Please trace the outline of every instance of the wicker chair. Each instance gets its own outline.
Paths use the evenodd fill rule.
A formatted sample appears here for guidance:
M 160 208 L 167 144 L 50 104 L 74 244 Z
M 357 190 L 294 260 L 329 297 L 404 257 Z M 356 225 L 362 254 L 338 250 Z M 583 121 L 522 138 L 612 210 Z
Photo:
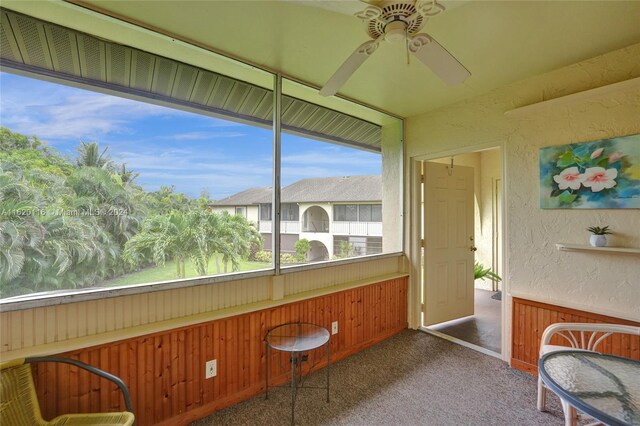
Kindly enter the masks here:
M 134 421 L 134 416 L 128 389 L 122 380 L 115 376 L 76 360 L 56 357 L 33 357 L 35 358 L 18 359 L 0 364 L 0 418 L 3 424 L 19 426 L 98 425 L 132 425 Z M 123 412 L 80 414 L 68 414 L 59 416 L 50 421 L 46 421 L 42 418 L 34 384 L 30 364 L 35 362 L 58 362 L 70 364 L 89 371 L 113 382 L 120 388 L 123 393 L 126 406 L 128 411 Z
M 556 323 L 547 327 L 543 333 L 540 345 L 540 357 L 550 352 L 565 350 L 575 350 L 596 351 L 601 342 L 609 336 L 616 333 L 640 335 L 640 327 L 624 325 L 612 324 L 576 323 Z M 540 375 L 538 375 L 538 384 L 537 407 L 538 411 L 545 411 L 546 397 L 547 388 L 544 383 Z M 576 409 L 565 401 L 561 399 L 562 406 L 565 416 L 565 425 L 575 425 L 577 420 L 577 414 Z M 552 337 L 556 335 L 560 336 L 570 344 L 570 346 L 559 346 L 550 344 Z

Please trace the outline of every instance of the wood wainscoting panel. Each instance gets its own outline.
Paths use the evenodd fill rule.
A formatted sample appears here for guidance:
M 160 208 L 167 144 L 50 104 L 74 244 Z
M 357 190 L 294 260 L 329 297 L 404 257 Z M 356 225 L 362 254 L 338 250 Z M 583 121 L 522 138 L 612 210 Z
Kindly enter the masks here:
M 129 387 L 138 425 L 142 426 L 163 423 L 169 425 L 186 424 L 209 413 L 262 392 L 265 384 L 266 351 L 264 338 L 268 330 L 280 324 L 291 322 L 309 322 L 321 325 L 330 330 L 332 321 L 339 321 L 339 332 L 331 337 L 331 358 L 333 362 L 398 333 L 407 327 L 407 278 L 399 278 L 250 313 L 61 354 L 91 364 L 122 378 Z M 118 389 L 109 382 L 67 365 L 46 363 L 34 365 L 34 378 L 44 418 L 50 419 L 60 414 L 124 410 L 124 403 Z M 286 382 L 290 364 L 287 354 L 271 351 L 270 377 L 274 384 Z M 323 366 L 325 358 L 322 349 L 309 353 L 308 365 Z M 205 380 L 205 362 L 213 359 L 217 359 L 217 377 Z
M 266 275 L 252 278 L 238 278 L 228 281 L 207 283 L 157 291 L 146 291 L 142 293 L 116 296 L 111 295 L 112 291 L 105 292 L 104 298 L 0 312 L 0 354 L 5 360 L 61 351 L 69 341 L 73 344 L 76 339 L 93 340 L 110 332 L 122 336 L 108 341 L 124 339 L 159 331 L 155 329 L 133 335 L 127 335 L 137 327 L 153 328 L 164 321 L 180 321 L 194 316 L 211 314 L 227 309 L 241 309 L 253 303 L 268 303 L 275 300 L 271 293 L 274 276 Z M 333 287 L 363 281 L 372 283 L 394 278 L 389 275 L 401 275 L 403 255 L 386 255 L 382 258 L 360 259 L 356 262 L 345 264 L 332 264 L 320 269 L 289 270 L 278 277 L 284 280 L 284 297 L 294 297 L 312 291 L 325 291 Z M 90 343 L 73 346 L 73 348 L 84 347 L 105 343 L 94 341 Z M 52 351 L 44 346 L 58 347 Z
M 546 327 L 554 323 L 565 322 L 622 324 L 640 326 L 640 323 L 618 318 L 588 312 L 514 297 L 513 300 L 512 343 L 511 366 L 533 374 L 537 374 L 537 367 L 541 337 Z M 616 334 L 605 339 L 598 348 L 600 352 L 607 353 L 630 358 L 640 360 L 640 336 Z M 557 336 L 552 339 L 551 343 L 555 345 L 567 345 L 566 341 Z

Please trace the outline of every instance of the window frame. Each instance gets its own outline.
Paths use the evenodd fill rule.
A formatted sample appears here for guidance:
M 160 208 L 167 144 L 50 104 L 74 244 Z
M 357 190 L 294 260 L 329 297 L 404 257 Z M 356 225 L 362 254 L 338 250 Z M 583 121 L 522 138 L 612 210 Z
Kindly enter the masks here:
M 268 204 L 264 203 L 266 204 L 259 204 L 259 220 L 262 221 L 271 221 L 272 219 L 273 206 L 272 204 Z M 267 217 L 263 217 L 263 210 L 264 208 L 268 212 Z
M 358 204 L 348 203 L 338 203 L 333 205 L 333 222 L 354 222 L 371 223 L 375 223 L 382 222 L 382 204 L 374 203 L 362 203 Z M 348 211 L 349 206 L 356 206 L 355 219 L 353 220 L 346 218 Z M 369 209 L 370 220 L 362 220 L 361 217 L 362 207 L 368 207 Z M 345 207 L 344 215 L 345 219 L 339 219 L 337 208 L 339 207 Z M 379 211 L 380 220 L 374 220 L 374 209 Z
M 281 203 L 280 207 L 281 211 L 281 221 L 300 221 L 299 207 L 299 203 Z M 287 214 L 285 218 L 285 210 Z M 291 212 L 295 212 L 295 214 L 291 214 Z M 286 211 L 285 209 L 286 206 Z

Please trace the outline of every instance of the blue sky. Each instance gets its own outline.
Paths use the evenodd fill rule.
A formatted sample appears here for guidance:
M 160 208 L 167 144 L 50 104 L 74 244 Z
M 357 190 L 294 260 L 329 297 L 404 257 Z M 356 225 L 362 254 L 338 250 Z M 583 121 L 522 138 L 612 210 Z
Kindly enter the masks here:
M 140 174 L 138 181 L 146 190 L 155 191 L 162 185 L 174 185 L 177 191 L 196 197 L 205 189 L 211 198 L 220 199 L 254 186 L 270 186 L 272 178 L 272 134 L 270 130 L 199 115 L 6 73 L 0 73 L 0 124 L 15 132 L 37 136 L 65 155 L 73 157 L 80 141 L 96 141 L 103 147 L 109 146 L 108 152 L 113 159 Z M 291 135 L 282 134 L 282 186 L 303 178 L 316 177 L 381 174 L 381 155 Z

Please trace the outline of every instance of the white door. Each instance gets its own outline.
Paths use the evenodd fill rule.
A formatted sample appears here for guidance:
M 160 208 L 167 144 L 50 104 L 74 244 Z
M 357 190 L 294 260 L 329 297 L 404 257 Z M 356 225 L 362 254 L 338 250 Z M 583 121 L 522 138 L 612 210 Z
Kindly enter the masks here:
M 424 325 L 427 326 L 467 316 L 474 314 L 474 210 L 474 172 L 473 168 L 458 166 L 451 167 L 445 164 L 429 162 L 424 162 L 424 261 Z

